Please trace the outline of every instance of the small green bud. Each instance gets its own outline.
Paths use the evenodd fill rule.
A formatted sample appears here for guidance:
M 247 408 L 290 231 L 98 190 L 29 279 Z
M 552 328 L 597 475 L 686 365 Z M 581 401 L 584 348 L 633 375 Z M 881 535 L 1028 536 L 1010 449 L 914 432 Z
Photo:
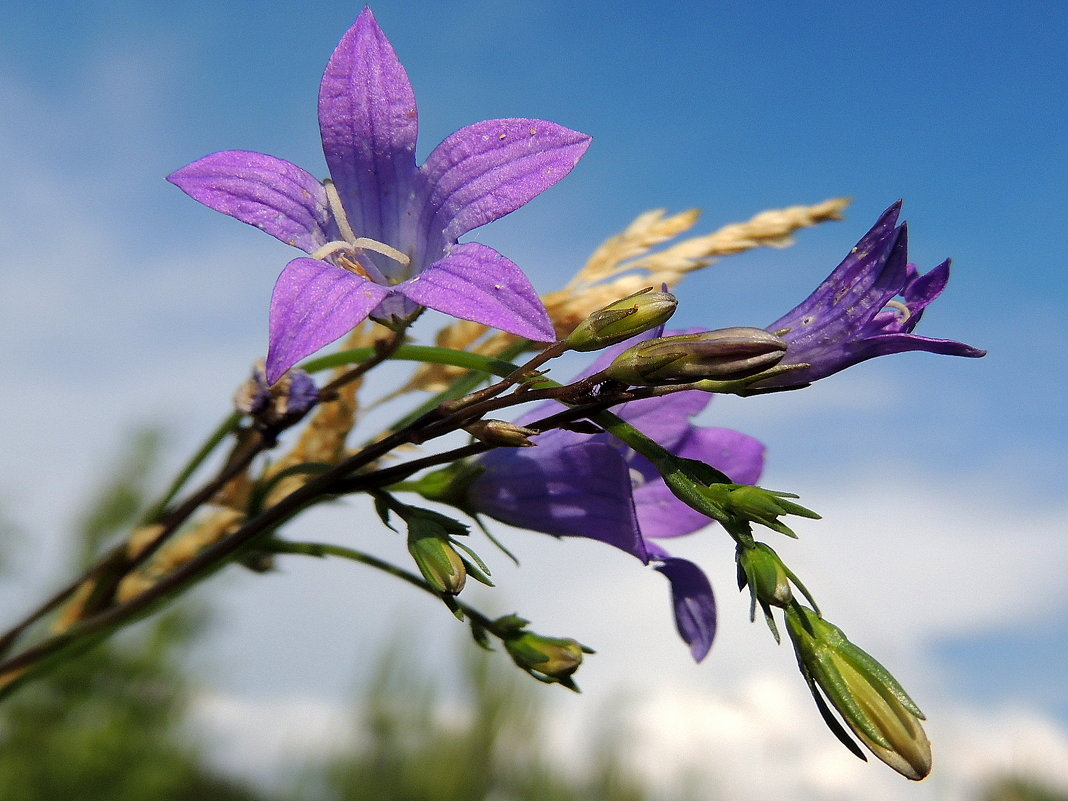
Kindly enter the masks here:
M 433 534 L 412 533 L 410 529 L 407 543 L 409 551 L 426 581 L 439 592 L 455 595 L 461 592 L 466 583 L 467 571 L 463 560 L 447 538 Z
M 825 720 L 838 737 L 859 756 L 864 757 L 830 713 L 819 694 L 818 687 L 852 731 L 876 757 L 909 779 L 920 780 L 929 775 L 932 760 L 930 743 L 920 723 L 925 716 L 890 673 L 871 656 L 850 642 L 839 628 L 824 620 L 814 611 L 798 604 L 792 604 L 786 610 L 786 623 L 802 671 Z
M 576 689 L 570 677 L 581 665 L 584 652 L 591 652 L 574 639 L 545 637 L 530 631 L 520 631 L 513 637 L 504 640 L 505 648 L 518 666 L 540 680 L 549 683 L 559 683 L 571 689 Z
M 794 494 L 774 491 L 751 485 L 718 485 L 715 490 L 726 493 L 723 503 L 733 512 L 750 521 L 758 523 L 787 536 L 796 538 L 796 534 L 778 518 L 785 515 L 794 515 L 818 520 L 820 515 L 788 499 L 799 497 Z
M 776 553 L 766 544 L 757 542 L 750 546 L 739 545 L 737 551 L 737 560 L 755 601 L 764 605 L 775 606 L 784 608 L 792 602 L 793 598 L 788 571 Z
M 575 328 L 565 340 L 569 349 L 582 352 L 595 351 L 619 343 L 664 323 L 674 314 L 678 303 L 676 297 L 667 291 L 656 291 L 649 287 L 627 297 L 614 302 L 594 312 Z
M 755 620 L 755 613 L 758 603 L 763 613 L 764 618 L 776 642 L 780 642 L 780 635 L 771 610 L 772 606 L 787 609 L 794 601 L 794 587 L 812 604 L 818 614 L 818 607 L 811 595 L 801 581 L 782 561 L 772 548 L 765 544 L 749 540 L 738 543 L 736 553 L 739 589 L 749 586 L 751 598 L 750 621 Z
M 506 421 L 492 419 L 490 420 L 480 420 L 465 426 L 463 429 L 480 441 L 492 445 L 506 447 L 529 447 L 534 445 L 529 438 L 538 434 L 537 430 L 517 425 Z
M 734 380 L 757 374 L 777 364 L 785 354 L 788 344 L 778 336 L 762 329 L 747 327 L 734 327 L 714 331 L 657 338 L 638 343 L 620 354 L 605 372 L 608 377 L 633 386 L 651 386 L 675 383 L 690 383 L 703 380 Z

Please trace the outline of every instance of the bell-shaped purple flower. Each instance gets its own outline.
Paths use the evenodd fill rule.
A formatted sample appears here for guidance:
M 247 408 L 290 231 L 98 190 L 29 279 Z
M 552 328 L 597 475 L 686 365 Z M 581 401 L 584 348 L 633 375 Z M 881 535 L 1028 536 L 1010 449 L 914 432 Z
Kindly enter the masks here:
M 927 306 L 940 295 L 949 279 L 949 259 L 922 276 L 908 260 L 906 224 L 897 225 L 901 201 L 889 208 L 832 273 L 803 303 L 766 328 L 779 334 L 790 346 L 779 365 L 808 364 L 753 384 L 752 389 L 785 389 L 803 386 L 865 360 L 888 354 L 916 350 L 947 355 L 978 357 L 985 355 L 985 351 L 956 341 L 923 337 L 912 333 Z
M 535 438 L 535 448 L 497 448 L 478 459 L 482 472 L 468 485 L 467 506 L 507 524 L 560 537 L 586 537 L 613 545 L 656 567 L 670 581 L 677 629 L 698 662 L 709 652 L 716 628 L 716 610 L 711 586 L 701 569 L 688 560 L 670 556 L 656 540 L 689 534 L 710 524 L 710 520 L 675 497 L 650 462 L 607 433 L 591 435 L 555 429 Z M 706 393 L 691 391 L 631 402 L 612 409 L 619 416 L 680 457 L 702 460 L 730 476 L 736 483 L 755 483 L 763 469 L 764 445 L 749 436 L 728 429 L 694 426 L 689 419 L 703 410 L 712 396 Z M 607 352 L 588 372 L 593 373 L 609 363 L 630 342 Z M 544 406 L 522 419 L 527 422 L 548 412 Z
M 173 173 L 168 179 L 203 204 L 257 227 L 310 255 L 290 261 L 277 280 L 271 304 L 267 381 L 273 383 L 296 362 L 342 336 L 369 316 L 384 321 L 409 318 L 423 306 L 539 341 L 554 340 L 552 324 L 535 290 L 518 266 L 485 244 L 457 242 L 460 236 L 517 209 L 568 174 L 590 145 L 589 136 L 540 119 L 495 119 L 468 126 L 446 138 L 420 167 L 415 160 L 418 114 L 409 78 L 369 9 L 365 9 L 331 55 L 320 88 L 319 119 L 324 151 L 331 178 L 323 182 L 288 161 L 255 152 L 227 151 L 212 154 Z

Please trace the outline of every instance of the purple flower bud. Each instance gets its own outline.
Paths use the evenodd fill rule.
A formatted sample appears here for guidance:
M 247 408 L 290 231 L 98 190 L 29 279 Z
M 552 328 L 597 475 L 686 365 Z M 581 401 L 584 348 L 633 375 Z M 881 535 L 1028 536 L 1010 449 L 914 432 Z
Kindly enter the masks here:
M 500 447 L 530 447 L 534 444 L 529 438 L 538 434 L 537 430 L 500 420 L 491 419 L 489 420 L 480 420 L 465 426 L 464 430 L 480 441 Z
M 616 357 L 605 372 L 609 378 L 634 386 L 690 383 L 704 380 L 733 380 L 757 374 L 777 364 L 786 352 L 787 344 L 780 337 L 763 329 L 747 327 L 733 327 L 711 331 L 657 338 L 638 343 Z

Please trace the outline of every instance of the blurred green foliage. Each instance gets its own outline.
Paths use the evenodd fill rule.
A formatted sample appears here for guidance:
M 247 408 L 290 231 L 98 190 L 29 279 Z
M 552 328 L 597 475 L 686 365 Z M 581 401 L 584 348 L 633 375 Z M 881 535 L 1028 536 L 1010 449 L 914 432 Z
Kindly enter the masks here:
M 1022 777 L 1006 777 L 995 781 L 982 793 L 981 801 L 1068 801 L 1068 790 L 1064 789 L 1058 790 L 1034 780 Z
M 353 750 L 336 756 L 304 777 L 299 801 L 482 801 L 585 801 L 590 798 L 611 801 L 642 801 L 653 796 L 624 765 L 617 742 L 605 740 L 589 765 L 557 766 L 544 745 L 551 736 L 538 709 L 539 687 L 481 651 L 469 651 L 462 687 L 441 688 L 437 679 L 420 677 L 416 663 L 398 650 L 388 651 L 357 710 L 355 731 L 360 736 Z
M 212 764 L 202 735 L 190 723 L 190 705 L 199 688 L 182 657 L 207 624 L 207 612 L 184 599 L 165 614 L 157 615 L 29 684 L 0 705 L 0 801 L 510 801 L 668 801 L 629 770 L 622 742 L 609 736 L 583 747 L 591 755 L 584 764 L 559 764 L 547 744 L 554 738 L 540 710 L 543 688 L 511 669 L 499 653 L 495 659 L 464 643 L 467 662 L 458 686 L 443 686 L 432 666 L 396 648 L 386 650 L 353 713 L 351 746 L 326 755 L 320 762 L 292 766 L 275 788 L 225 774 Z M 120 467 L 109 472 L 95 500 L 80 519 L 71 549 L 75 565 L 84 563 L 133 524 L 144 506 L 159 446 L 158 436 L 147 432 L 136 436 Z M 977 801 L 1068 801 L 1068 795 L 1023 778 L 1008 777 L 991 783 L 976 796 Z M 715 789 L 695 784 L 686 794 L 674 789 L 669 801 L 717 799 Z
M 27 686 L 0 705 L 0 798 L 21 801 L 105 801 L 253 801 L 261 797 L 239 782 L 208 767 L 184 721 L 194 688 L 182 667 L 181 654 L 203 624 L 204 615 L 186 606 L 141 624 L 127 634 L 81 654 Z M 159 437 L 150 431 L 137 434 L 118 467 L 105 472 L 104 483 L 74 528 L 77 535 L 71 545 L 73 570 L 85 565 L 111 538 L 133 526 L 144 503 L 159 448 Z

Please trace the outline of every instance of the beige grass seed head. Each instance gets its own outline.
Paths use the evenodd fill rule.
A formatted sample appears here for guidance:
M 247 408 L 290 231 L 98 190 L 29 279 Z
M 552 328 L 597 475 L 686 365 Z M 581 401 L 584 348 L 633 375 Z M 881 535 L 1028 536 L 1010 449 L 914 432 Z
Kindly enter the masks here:
M 840 218 L 851 199 L 840 197 L 812 205 L 800 205 L 764 211 L 744 222 L 730 224 L 708 234 L 687 238 L 658 250 L 657 246 L 667 243 L 690 230 L 700 217 L 700 210 L 692 209 L 670 216 L 662 209 L 643 212 L 622 231 L 603 242 L 564 289 L 544 295 L 543 300 L 559 337 L 564 337 L 593 312 L 612 302 L 649 286 L 677 286 L 686 274 L 703 268 L 724 257 L 761 247 L 789 247 L 796 231 Z M 436 337 L 436 345 L 494 356 L 517 339 L 513 335 L 497 332 L 474 322 L 460 321 L 441 330 Z M 421 366 L 401 392 L 443 390 L 465 370 L 439 364 Z

